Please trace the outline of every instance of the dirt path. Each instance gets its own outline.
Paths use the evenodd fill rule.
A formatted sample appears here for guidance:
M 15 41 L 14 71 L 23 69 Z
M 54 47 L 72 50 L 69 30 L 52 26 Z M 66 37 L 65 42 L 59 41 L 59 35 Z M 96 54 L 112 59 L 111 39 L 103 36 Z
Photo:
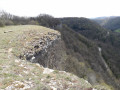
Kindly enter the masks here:
M 99 52 L 101 57 L 101 59 L 107 71 L 111 76 L 112 74 L 112 72 L 105 60 L 102 55 L 102 50 L 99 46 L 98 48 Z

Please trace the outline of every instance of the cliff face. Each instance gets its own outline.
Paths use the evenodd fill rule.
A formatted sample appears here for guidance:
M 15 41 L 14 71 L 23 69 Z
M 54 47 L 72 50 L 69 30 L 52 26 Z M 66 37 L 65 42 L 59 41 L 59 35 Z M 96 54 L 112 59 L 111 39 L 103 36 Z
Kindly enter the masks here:
M 101 89 L 107 90 L 111 90 L 110 86 L 105 86 L 106 84 L 101 85 L 97 83 L 98 78 L 96 78 L 97 74 L 93 71 L 90 69 L 89 65 L 87 65 L 82 55 L 80 56 L 73 51 L 69 51 L 67 48 L 68 43 L 71 47 L 71 44 L 76 42 L 78 46 L 80 44 L 82 48 L 79 51 L 83 52 L 84 51 L 83 47 L 86 47 L 82 42 L 77 40 L 77 42 L 75 41 L 76 39 L 74 36 L 72 36 L 73 40 L 70 42 L 69 38 L 71 38 L 70 31 L 63 34 L 68 35 L 70 36 L 66 38 L 67 42 L 63 41 L 63 39 L 60 33 L 60 32 L 47 28 L 39 26 L 31 26 L 27 25 L 25 26 L 13 26 L 2 28 L 0 28 L 0 57 L 0 88 L 7 90 L 21 89 L 24 90 L 29 89 L 36 90 L 41 90 L 41 88 L 44 90 L 52 90 L 50 89 L 57 90 L 55 89 L 66 90 L 72 89 L 75 90 L 94 90 L 95 87 L 99 90 L 103 90 Z M 91 85 L 88 81 L 97 82 L 96 83 L 98 85 Z M 76 77 L 74 74 L 75 74 L 79 76 L 80 77 Z M 69 72 L 74 73 L 72 74 L 66 72 Z M 86 80 L 82 79 L 86 77 Z M 75 33 L 73 32 L 72 31 L 72 35 Z M 65 30 L 68 31 L 65 27 Z M 40 64 L 35 64 L 38 63 Z M 53 69 L 48 69 L 51 68 Z M 89 76 L 84 76 L 87 75 Z M 78 78 L 81 77 L 83 78 Z
M 43 34 L 42 32 L 39 34 L 35 34 L 32 32 L 27 35 L 31 35 L 29 36 L 34 37 L 32 40 L 28 41 L 25 42 L 23 50 L 24 54 L 19 56 L 22 58 L 24 58 L 29 61 L 33 63 L 38 63 L 44 67 L 45 67 L 57 70 L 62 70 L 73 73 L 74 74 L 80 77 L 85 78 L 92 84 L 95 85 L 99 83 L 99 84 L 103 84 L 107 85 L 108 83 L 111 87 L 112 84 L 116 84 L 114 82 L 114 76 L 112 76 L 112 72 L 111 71 L 107 72 L 106 71 L 105 65 L 103 61 L 101 61 L 101 54 L 100 54 L 98 49 L 93 43 L 89 41 L 85 38 L 68 29 L 69 28 L 64 28 L 62 31 L 64 32 L 53 31 L 55 32 L 48 31 L 47 33 Z M 65 36 L 61 36 L 61 33 L 63 35 Z M 23 38 L 25 38 L 24 36 L 23 34 Z M 67 48 L 71 47 L 70 48 L 70 49 Z M 107 84 L 106 83 L 107 81 Z
M 61 39 L 61 36 L 59 32 L 54 30 L 39 26 L 34 26 L 28 25 L 22 26 L 24 25 L 21 26 L 12 26 L 1 28 L 0 29 L 0 78 L 0 90 L 55 90 L 59 89 L 62 90 L 71 89 L 75 90 L 82 89 L 88 90 L 93 88 L 92 85 L 85 80 L 74 75 L 66 72 L 64 71 L 60 71 L 47 68 L 43 68 L 45 67 L 49 67 L 57 69 L 62 69 L 62 65 L 64 65 L 63 61 L 66 59 L 61 57 L 65 57 L 66 54 L 64 50 L 64 44 Z M 38 62 L 41 64 L 34 63 L 30 63 L 33 62 Z M 26 61 L 30 59 L 31 62 Z M 25 56 L 27 60 L 24 59 Z
M 44 66 L 45 67 L 50 67 L 48 68 L 63 70 L 63 66 L 64 64 L 65 58 L 63 58 L 66 54 L 65 50 L 64 43 L 61 39 L 61 37 L 60 33 L 53 33 L 49 32 L 46 36 L 45 34 L 44 36 L 39 38 L 39 39 L 29 43 L 30 46 L 31 44 L 34 48 L 31 50 L 25 51 L 25 54 L 24 55 L 28 61 L 35 63 L 39 63 L 39 64 Z

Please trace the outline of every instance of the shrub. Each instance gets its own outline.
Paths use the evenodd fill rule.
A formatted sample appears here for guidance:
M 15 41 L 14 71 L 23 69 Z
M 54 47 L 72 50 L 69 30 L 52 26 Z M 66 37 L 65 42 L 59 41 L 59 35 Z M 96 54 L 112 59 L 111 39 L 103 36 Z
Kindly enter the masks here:
M 32 20 L 28 22 L 28 24 L 32 25 L 36 25 L 40 24 L 36 21 Z
M 14 23 L 10 20 L 5 20 L 5 25 L 14 25 Z
M 0 27 L 3 27 L 4 25 L 4 24 L 1 20 L 0 22 Z

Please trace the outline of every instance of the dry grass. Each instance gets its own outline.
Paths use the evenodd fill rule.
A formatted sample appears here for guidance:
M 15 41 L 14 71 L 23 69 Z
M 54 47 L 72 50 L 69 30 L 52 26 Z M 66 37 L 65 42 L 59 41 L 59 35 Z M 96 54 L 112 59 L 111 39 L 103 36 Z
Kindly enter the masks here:
M 19 59 L 15 56 L 19 56 L 22 53 L 24 48 L 28 48 L 26 47 L 25 46 L 26 42 L 28 42 L 32 41 L 36 39 L 38 39 L 49 32 L 55 33 L 59 33 L 58 32 L 51 29 L 40 26 L 30 25 L 21 25 L 19 26 L 9 26 L 0 28 L 0 88 L 4 88 L 9 85 L 14 81 L 18 80 L 23 81 L 28 79 L 31 78 L 34 80 L 36 80 L 34 76 L 32 75 L 40 75 L 41 73 L 42 68 L 39 68 L 33 69 L 37 66 L 33 66 L 35 65 L 28 62 L 24 61 L 19 61 Z M 12 51 L 9 52 L 9 49 L 12 48 Z M 20 62 L 15 62 L 15 60 L 17 60 Z M 25 67 L 26 65 L 26 69 Z M 40 78 L 39 79 L 40 81 Z
M 57 31 L 40 26 L 30 25 L 23 25 L 21 26 L 9 26 L 1 28 L 0 29 L 0 89 L 4 89 L 9 86 L 13 86 L 19 90 L 19 88 L 23 88 L 27 85 L 33 85 L 33 89 L 31 90 L 38 90 L 42 88 L 46 90 L 48 89 L 49 90 L 50 84 L 59 88 L 60 86 L 61 85 L 62 85 L 61 87 L 68 88 L 66 87 L 72 88 L 75 90 L 74 87 L 89 88 L 93 87 L 83 79 L 81 79 L 71 74 L 65 72 L 61 72 L 57 71 L 57 70 L 52 73 L 48 74 L 43 74 L 43 72 L 44 68 L 37 64 L 28 62 L 26 60 L 22 60 L 17 57 L 18 56 L 26 49 L 33 48 L 30 46 L 25 44 L 32 41 L 37 40 L 44 35 L 48 34 L 48 32 L 50 32 L 60 34 Z M 81 63 L 81 65 L 82 65 L 84 66 L 85 65 Z M 56 85 L 53 84 L 57 83 L 56 84 Z M 28 90 L 31 88 L 27 89 Z M 9 88 L 8 90 L 10 90 Z M 27 46 L 29 47 L 26 47 Z

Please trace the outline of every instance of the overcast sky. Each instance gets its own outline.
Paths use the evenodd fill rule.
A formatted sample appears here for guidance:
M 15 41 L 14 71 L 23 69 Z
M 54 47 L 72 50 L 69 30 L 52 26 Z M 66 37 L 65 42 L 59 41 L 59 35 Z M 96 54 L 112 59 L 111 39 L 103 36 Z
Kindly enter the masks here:
M 55 17 L 85 17 L 90 18 L 94 17 L 107 16 L 120 16 L 120 0 L 0 0 L 0 10 L 5 10 L 5 11 L 15 15 L 22 16 L 37 16 L 39 14 L 49 14 Z

